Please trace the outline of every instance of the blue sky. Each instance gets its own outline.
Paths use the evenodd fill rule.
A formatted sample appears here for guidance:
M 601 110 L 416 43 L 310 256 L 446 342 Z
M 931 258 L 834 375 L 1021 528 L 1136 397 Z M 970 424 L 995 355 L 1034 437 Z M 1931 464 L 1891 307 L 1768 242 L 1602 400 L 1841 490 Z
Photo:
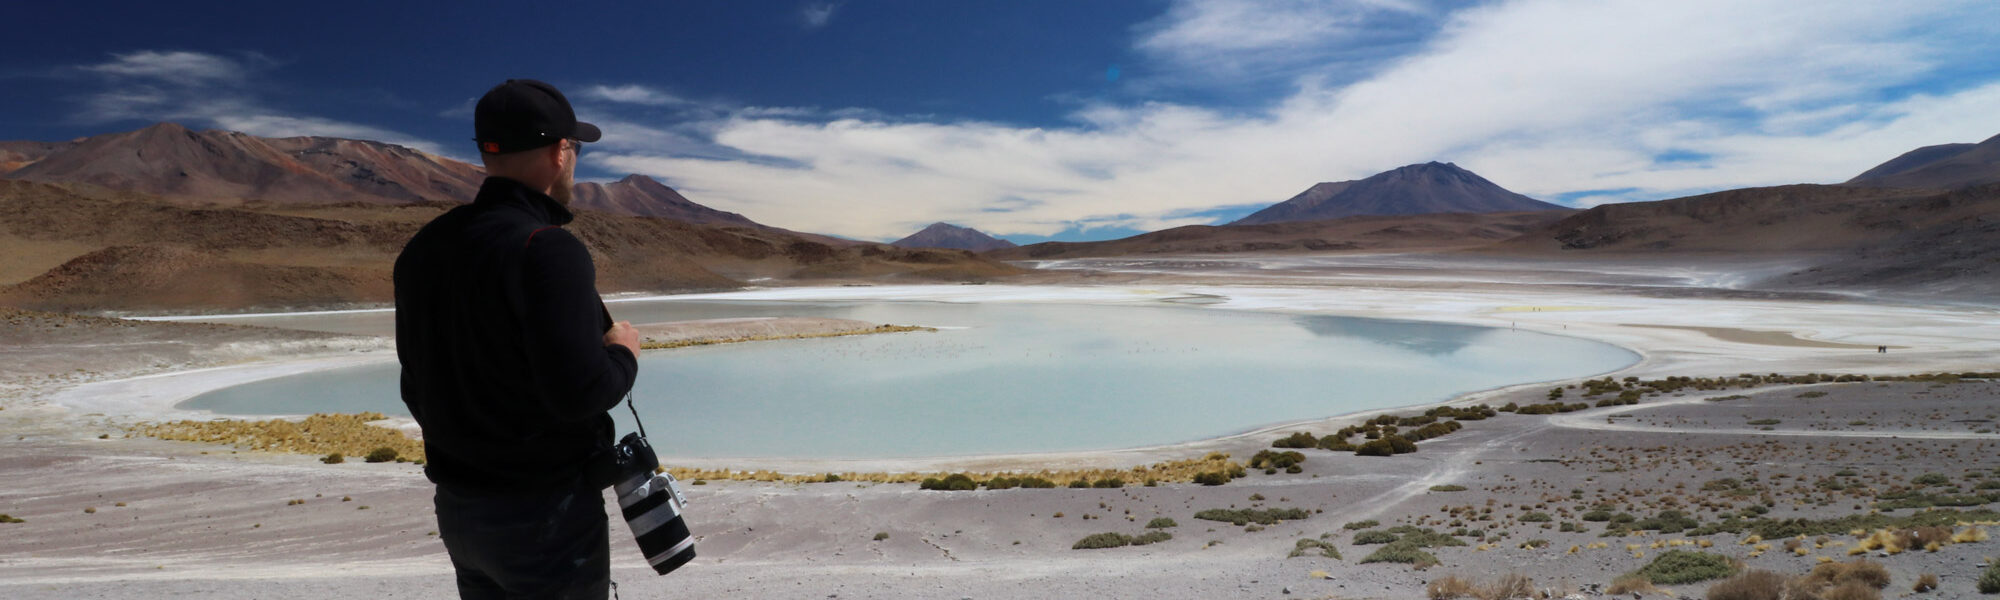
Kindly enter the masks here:
M 1984 140 L 2000 128 L 2000 5 L 1989 1 L 1882 2 L 1534 0 L 1487 1 L 940 1 L 511 3 L 213 3 L 205 8 L 157 3 L 30 3 L 10 11 L 17 25 L 0 66 L 0 139 L 58 140 L 136 128 L 160 120 L 269 136 L 324 135 L 382 140 L 470 160 L 470 101 L 500 79 L 529 76 L 556 83 L 607 137 L 587 155 L 581 176 L 607 180 L 638 172 L 660 178 L 696 201 L 777 226 L 875 240 L 895 239 L 937 220 L 971 226 L 1021 242 L 1108 238 L 1173 226 L 1226 221 L 1325 181 L 1353 179 L 1418 161 L 1452 161 L 1515 191 L 1575 206 L 1664 198 L 1737 187 L 1842 180 L 1918 145 Z

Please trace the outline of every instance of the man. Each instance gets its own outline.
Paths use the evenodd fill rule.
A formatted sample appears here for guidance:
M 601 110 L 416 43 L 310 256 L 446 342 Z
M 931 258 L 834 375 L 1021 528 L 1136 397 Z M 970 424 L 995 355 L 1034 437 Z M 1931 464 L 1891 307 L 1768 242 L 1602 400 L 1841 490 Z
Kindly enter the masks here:
M 475 134 L 488 176 L 471 204 L 454 208 L 423 227 L 404 248 L 395 265 L 396 326 L 402 397 L 424 433 L 428 476 L 436 485 L 435 503 L 441 535 L 456 571 L 462 598 L 605 598 L 609 581 L 608 530 L 601 489 L 583 475 L 591 466 L 608 462 L 614 426 L 608 413 L 635 383 L 638 335 L 628 322 L 613 323 L 594 287 L 594 266 L 583 243 L 560 227 L 574 218 L 567 207 L 580 143 L 599 140 L 598 127 L 577 121 L 567 99 L 551 85 L 534 80 L 510 80 L 489 90 L 475 108 Z

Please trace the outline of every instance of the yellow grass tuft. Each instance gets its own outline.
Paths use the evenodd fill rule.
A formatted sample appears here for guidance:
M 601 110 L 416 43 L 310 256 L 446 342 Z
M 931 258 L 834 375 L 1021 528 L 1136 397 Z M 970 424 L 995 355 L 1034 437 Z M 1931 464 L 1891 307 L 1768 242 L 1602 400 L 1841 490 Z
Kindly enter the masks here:
M 225 444 L 249 450 L 311 454 L 339 453 L 362 457 L 377 448 L 388 447 L 397 451 L 397 455 L 415 461 L 425 458 L 422 441 L 407 437 L 397 430 L 368 424 L 387 418 L 381 413 L 367 412 L 355 414 L 315 414 L 298 421 L 279 419 L 252 421 L 221 419 L 206 421 L 184 420 L 158 424 L 142 424 L 132 429 L 136 433 L 160 439 Z
M 1565 553 L 1569 555 L 1574 555 L 1579 553 L 1582 548 L 1581 546 L 1574 545 Z
M 1697 542 L 1698 547 L 1703 548 L 1710 548 L 1714 545 L 1712 540 L 1706 539 L 1702 539 Z
M 933 332 L 938 330 L 930 327 L 890 325 L 885 324 L 873 328 L 814 333 L 771 335 L 759 335 L 717 338 L 695 338 L 662 342 L 646 341 L 641 344 L 641 350 L 667 349 L 757 341 L 823 338 L 888 333 L 912 332 L 916 331 Z
M 1989 539 L 1987 531 L 1981 527 L 1968 527 L 1968 528 L 1953 535 L 1951 539 L 1952 543 L 1973 543 L 1986 541 Z
M 1309 578 L 1320 579 L 1330 579 L 1330 573 L 1323 570 L 1314 570 L 1309 573 Z
M 1761 535 L 1753 534 L 1741 542 L 1741 545 L 1753 545 L 1763 541 Z
M 1821 564 L 1830 563 L 1834 561 L 1832 557 L 1823 556 L 1816 557 L 1816 562 Z
M 1034 476 L 1049 480 L 1061 487 L 1078 480 L 1092 482 L 1106 479 L 1121 479 L 1132 485 L 1150 479 L 1165 482 L 1190 482 L 1200 473 L 1241 471 L 1243 463 L 1230 460 L 1230 454 L 1212 452 L 1200 459 L 1175 460 L 1123 469 L 1047 469 L 1030 472 L 964 472 L 974 481 L 983 481 L 1001 476 L 1014 477 Z M 825 474 L 783 474 L 771 471 L 748 471 L 720 469 L 671 468 L 670 472 L 678 479 L 695 480 L 773 481 L 791 483 L 813 483 L 825 481 Z M 938 478 L 952 473 L 860 473 L 838 473 L 840 481 L 887 483 L 916 483 L 928 478 Z
M 1805 556 L 1811 553 L 1809 549 L 1802 547 L 1793 549 L 1794 554 L 1798 556 Z

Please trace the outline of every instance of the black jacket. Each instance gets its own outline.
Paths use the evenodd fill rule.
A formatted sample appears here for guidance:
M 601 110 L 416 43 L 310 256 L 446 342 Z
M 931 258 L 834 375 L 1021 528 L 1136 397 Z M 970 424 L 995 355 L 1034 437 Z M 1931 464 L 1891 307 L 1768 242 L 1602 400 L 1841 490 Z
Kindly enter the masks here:
M 488 177 L 472 204 L 454 208 L 425 225 L 408 243 L 395 263 L 396 332 L 403 400 L 422 429 L 431 481 L 499 490 L 532 490 L 568 485 L 611 443 L 613 424 L 608 414 L 632 387 L 637 370 L 636 357 L 623 347 L 604 345 L 603 336 L 613 323 L 594 287 L 594 266 L 583 243 L 560 227 L 574 216 L 550 197 L 508 178 Z

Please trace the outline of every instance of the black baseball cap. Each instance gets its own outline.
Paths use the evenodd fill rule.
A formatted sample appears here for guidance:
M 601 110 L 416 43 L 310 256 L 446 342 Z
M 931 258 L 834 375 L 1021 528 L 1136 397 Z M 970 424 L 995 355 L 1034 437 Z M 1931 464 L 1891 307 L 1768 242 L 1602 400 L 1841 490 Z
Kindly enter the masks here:
M 532 79 L 511 79 L 490 89 L 477 103 L 475 109 L 475 138 L 482 153 L 503 154 L 543 147 L 568 137 L 583 142 L 597 142 L 602 132 L 594 125 L 576 120 L 574 111 L 564 95 L 552 85 Z

